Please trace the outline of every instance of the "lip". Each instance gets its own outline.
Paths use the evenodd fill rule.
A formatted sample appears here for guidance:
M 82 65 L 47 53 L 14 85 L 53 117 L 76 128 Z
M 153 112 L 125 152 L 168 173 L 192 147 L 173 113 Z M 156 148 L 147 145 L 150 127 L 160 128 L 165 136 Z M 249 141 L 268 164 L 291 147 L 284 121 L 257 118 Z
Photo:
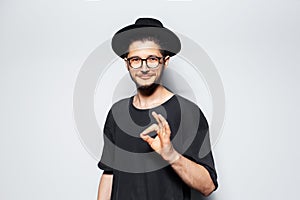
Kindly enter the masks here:
M 142 75 L 144 76 L 140 76 L 138 77 L 145 80 L 151 78 L 151 76 L 147 75 Z

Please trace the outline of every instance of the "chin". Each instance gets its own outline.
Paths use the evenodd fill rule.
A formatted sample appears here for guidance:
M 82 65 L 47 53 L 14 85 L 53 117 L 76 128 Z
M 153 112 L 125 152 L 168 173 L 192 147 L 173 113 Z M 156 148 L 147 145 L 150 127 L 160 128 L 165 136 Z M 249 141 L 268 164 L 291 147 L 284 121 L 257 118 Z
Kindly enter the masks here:
M 143 83 L 139 83 L 137 82 L 136 84 L 138 88 L 143 87 L 149 87 L 153 85 L 154 84 L 156 84 L 154 82 L 150 82 L 146 83 L 145 82 Z
M 160 85 L 157 83 L 152 83 L 150 84 L 139 85 L 136 87 L 140 90 L 146 90 L 144 91 L 149 90 L 155 90 L 157 87 L 158 86 Z
M 140 89 L 145 89 L 150 88 L 152 84 L 145 84 L 143 85 L 137 85 L 137 88 Z

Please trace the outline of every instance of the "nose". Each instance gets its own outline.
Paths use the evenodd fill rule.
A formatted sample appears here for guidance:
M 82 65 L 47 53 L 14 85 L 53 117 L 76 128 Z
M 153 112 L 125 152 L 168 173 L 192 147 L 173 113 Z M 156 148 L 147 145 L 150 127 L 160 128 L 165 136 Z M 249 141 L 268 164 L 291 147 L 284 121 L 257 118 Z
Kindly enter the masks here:
M 141 61 L 142 63 L 141 69 L 142 73 L 146 73 L 150 70 L 149 69 L 146 64 L 146 60 L 143 60 Z

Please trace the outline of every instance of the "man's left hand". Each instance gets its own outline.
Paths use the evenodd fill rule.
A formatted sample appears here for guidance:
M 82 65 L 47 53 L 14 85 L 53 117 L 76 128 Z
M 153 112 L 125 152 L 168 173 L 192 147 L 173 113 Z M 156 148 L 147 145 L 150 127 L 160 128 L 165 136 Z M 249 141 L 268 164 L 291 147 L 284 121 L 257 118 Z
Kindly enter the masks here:
M 180 154 L 174 149 L 170 139 L 171 132 L 170 127 L 167 121 L 161 114 L 157 114 L 156 112 L 152 112 L 153 117 L 157 120 L 157 124 L 153 124 L 144 130 L 140 135 L 140 137 L 150 145 L 152 149 L 162 156 L 162 158 L 171 164 L 177 160 L 180 156 Z M 153 138 L 149 136 L 149 132 L 150 133 L 154 131 L 158 132 L 157 133 L 157 137 Z

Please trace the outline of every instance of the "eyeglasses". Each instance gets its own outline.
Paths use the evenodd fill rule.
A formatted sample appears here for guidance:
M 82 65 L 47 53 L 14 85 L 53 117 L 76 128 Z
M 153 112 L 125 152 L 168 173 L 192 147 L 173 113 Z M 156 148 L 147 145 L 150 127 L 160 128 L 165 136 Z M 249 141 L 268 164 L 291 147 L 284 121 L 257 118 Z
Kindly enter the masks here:
M 126 58 L 124 59 L 129 65 L 131 67 L 134 69 L 138 69 L 138 68 L 142 67 L 143 63 L 144 60 L 146 62 L 146 67 L 153 69 L 153 68 L 157 68 L 161 63 L 160 60 L 164 57 L 159 57 L 152 55 L 150 55 L 150 56 L 144 59 L 141 58 L 137 56 L 129 57 L 131 58 Z

